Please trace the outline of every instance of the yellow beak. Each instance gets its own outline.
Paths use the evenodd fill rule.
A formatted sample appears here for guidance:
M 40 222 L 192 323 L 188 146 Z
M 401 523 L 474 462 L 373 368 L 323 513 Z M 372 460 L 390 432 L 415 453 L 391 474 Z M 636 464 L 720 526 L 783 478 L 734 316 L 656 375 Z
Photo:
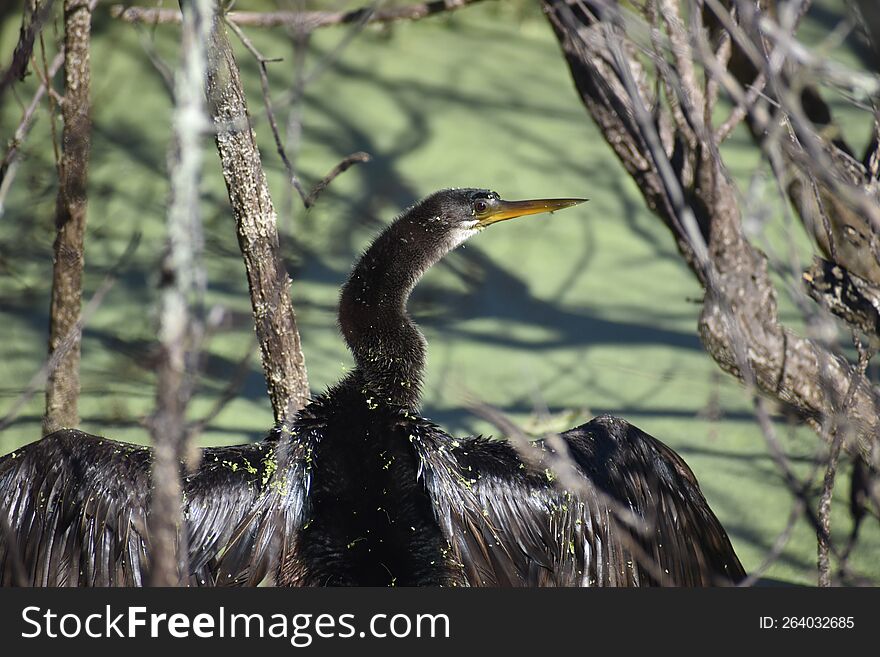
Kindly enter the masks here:
M 483 228 L 498 222 L 522 216 L 555 211 L 574 206 L 584 202 L 589 199 L 569 198 L 561 199 L 539 199 L 516 201 L 509 201 L 499 200 L 490 207 L 484 215 L 478 217 L 478 227 Z

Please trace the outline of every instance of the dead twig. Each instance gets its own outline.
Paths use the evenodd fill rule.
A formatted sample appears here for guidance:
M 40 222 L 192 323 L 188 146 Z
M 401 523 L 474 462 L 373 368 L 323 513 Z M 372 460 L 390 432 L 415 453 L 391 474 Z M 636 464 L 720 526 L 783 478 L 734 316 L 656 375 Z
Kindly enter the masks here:
M 571 455 L 566 442 L 560 435 L 551 433 L 544 436 L 544 443 L 540 448 L 514 423 L 498 409 L 470 397 L 466 402 L 467 407 L 476 415 L 489 422 L 499 429 L 525 464 L 536 471 L 549 471 L 553 486 L 561 493 L 569 493 L 587 500 L 592 499 L 609 511 L 608 517 L 616 536 L 641 567 L 661 586 L 674 585 L 669 576 L 638 542 L 637 536 L 648 536 L 652 535 L 651 518 L 638 516 L 631 508 L 622 504 L 595 486 L 590 485 Z
M 105 276 L 90 299 L 85 305 L 76 326 L 72 327 L 69 333 L 43 365 L 32 377 L 27 386 L 0 421 L 0 431 L 4 430 L 10 426 L 23 408 L 44 385 L 48 377 L 55 368 L 65 352 L 82 333 L 83 329 L 100 306 L 120 275 L 124 272 L 140 242 L 141 233 L 134 233 L 123 253 Z
M 841 420 L 836 419 L 830 431 L 831 438 L 827 466 L 823 480 L 823 488 L 818 507 L 819 530 L 817 534 L 817 542 L 818 586 L 823 587 L 831 587 L 831 566 L 830 562 L 831 534 L 831 504 L 840 454 L 847 431 Z M 853 341 L 859 354 L 859 361 L 844 402 L 842 414 L 844 418 L 855 392 L 856 382 L 855 372 L 864 375 L 873 352 L 864 346 L 854 332 Z
M 304 204 L 306 208 L 313 206 L 319 196 L 329 185 L 335 178 L 356 164 L 369 162 L 372 158 L 368 153 L 360 151 L 347 156 L 336 165 L 319 181 L 314 185 L 312 189 L 304 200 Z
M 180 463 L 189 455 L 185 413 L 193 388 L 195 355 L 203 334 L 200 313 L 204 288 L 199 262 L 201 251 L 200 179 L 203 162 L 203 141 L 209 127 L 203 92 L 208 66 L 208 52 L 214 20 L 215 0 L 180 0 L 184 16 L 181 45 L 181 65 L 175 75 L 173 124 L 174 132 L 174 155 L 170 160 L 171 196 L 167 217 L 167 244 L 159 286 L 159 329 L 160 357 L 157 376 L 156 409 L 149 423 L 153 444 L 151 475 L 152 489 L 148 527 L 151 545 L 149 583 L 153 586 L 177 586 L 189 571 L 187 539 L 182 511 L 183 500 Z
M 306 209 L 311 208 L 321 194 L 335 178 L 355 164 L 368 162 L 371 158 L 369 154 L 362 152 L 358 152 L 348 156 L 341 161 L 308 192 L 304 188 L 289 159 L 282 141 L 272 106 L 267 67 L 267 63 L 282 61 L 278 59 L 271 59 L 264 57 L 236 24 L 226 19 L 227 24 L 258 63 L 264 105 L 276 148 L 288 174 L 289 181 L 299 195 Z M 315 72 L 301 83 L 303 87 L 315 77 Z M 338 52 L 348 41 L 344 41 L 334 52 Z
M 16 80 L 21 81 L 26 77 L 28 63 L 31 58 L 36 38 L 41 33 L 43 26 L 50 16 L 55 0 L 29 0 L 24 6 L 19 38 L 13 53 L 12 61 L 0 80 L 0 104 L 6 91 Z
M 14 180 L 19 152 L 29 134 L 36 116 L 36 112 L 47 90 L 47 81 L 43 80 L 37 88 L 28 104 L 8 146 L 0 165 L 0 218 L 4 212 L 4 202 Z M 64 61 L 64 54 L 62 49 L 53 59 L 46 72 L 46 77 L 50 80 L 54 78 Z
M 211 422 L 225 409 L 227 405 L 235 399 L 244 383 L 250 370 L 250 365 L 257 346 L 257 339 L 254 334 L 242 357 L 237 364 L 235 370 L 223 390 L 217 397 L 214 403 L 205 415 L 198 419 L 189 423 L 187 427 L 188 439 L 192 444 Z

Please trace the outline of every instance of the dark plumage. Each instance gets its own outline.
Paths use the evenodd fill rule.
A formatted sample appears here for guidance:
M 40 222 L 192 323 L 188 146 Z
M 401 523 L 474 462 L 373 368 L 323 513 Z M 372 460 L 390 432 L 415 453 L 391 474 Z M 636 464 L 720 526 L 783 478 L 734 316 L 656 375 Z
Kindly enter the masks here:
M 206 450 L 199 469 L 185 478 L 185 512 L 192 584 L 255 584 L 269 574 L 281 585 L 706 585 L 734 583 L 745 575 L 725 533 L 706 502 L 688 465 L 668 447 L 622 420 L 605 415 L 561 435 L 577 469 L 577 490 L 564 490 L 556 479 L 551 449 L 539 441 L 524 461 L 508 443 L 476 438 L 456 440 L 417 414 L 427 344 L 405 311 L 409 294 L 424 272 L 457 245 L 486 226 L 508 218 L 569 207 L 578 200 L 506 202 L 487 190 L 463 189 L 438 192 L 406 211 L 377 239 L 356 265 L 340 296 L 339 325 L 357 365 L 348 376 L 297 414 L 287 433 L 278 430 L 260 444 Z M 3 583 L 91 585 L 142 584 L 148 565 L 149 451 L 65 429 L 0 460 L 0 502 L 8 527 L 0 526 L 0 575 Z
M 65 428 L 0 459 L 0 507 L 4 516 L 0 529 L 0 585 L 73 586 L 139 586 L 145 583 L 150 550 L 147 522 L 150 491 L 150 449 L 114 441 Z M 195 585 L 256 584 L 269 570 L 271 549 L 289 549 L 292 535 L 283 529 L 299 525 L 279 522 L 302 507 L 301 488 L 285 492 L 276 484 L 277 434 L 262 443 L 205 449 L 197 472 L 183 477 L 191 573 L 184 583 Z

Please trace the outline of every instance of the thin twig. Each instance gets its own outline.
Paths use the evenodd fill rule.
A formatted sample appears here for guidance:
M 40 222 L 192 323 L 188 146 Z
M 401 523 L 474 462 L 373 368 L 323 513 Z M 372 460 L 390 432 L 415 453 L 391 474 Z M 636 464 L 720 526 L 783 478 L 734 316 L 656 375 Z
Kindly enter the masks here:
M 329 70 L 331 66 L 341 55 L 345 50 L 363 30 L 378 10 L 379 6 L 384 0 L 375 0 L 373 4 L 360 10 L 356 19 L 352 21 L 348 30 L 335 46 L 324 56 L 314 66 L 303 79 L 303 87 L 317 80 L 325 71 Z
M 25 110 L 21 120 L 12 137 L 0 165 L 0 217 L 2 217 L 5 199 L 10 189 L 15 176 L 16 164 L 20 150 L 28 135 L 36 117 L 36 112 L 47 90 L 47 84 L 44 79 L 38 87 Z M 55 56 L 48 68 L 47 76 L 50 81 L 57 73 L 64 61 L 64 55 L 63 50 Z
M 235 399 L 249 374 L 251 362 L 258 345 L 258 341 L 254 333 L 244 354 L 237 364 L 235 370 L 224 389 L 217 398 L 209 411 L 202 417 L 189 423 L 187 428 L 189 440 L 192 444 L 211 422 L 225 409 L 227 405 Z
M 336 165 L 319 181 L 314 185 L 312 189 L 304 200 L 304 204 L 306 208 L 312 207 L 320 195 L 329 185 L 335 178 L 356 164 L 370 162 L 371 156 L 367 153 L 362 151 L 358 151 L 346 157 Z
M 155 69 L 159 74 L 160 78 L 169 98 L 174 99 L 174 74 L 171 68 L 162 58 L 154 44 L 154 34 L 147 35 L 144 27 L 138 25 L 137 29 L 140 39 L 142 48 Z
M 802 516 L 806 507 L 804 500 L 805 490 L 803 495 L 796 496 L 784 528 L 777 536 L 770 548 L 757 568 L 753 569 L 739 585 L 743 587 L 750 587 L 755 585 L 763 575 L 779 558 L 790 540 L 798 521 Z
M 0 102 L 6 90 L 17 80 L 22 81 L 25 77 L 29 60 L 30 62 L 36 36 L 41 33 L 43 26 L 48 19 L 54 4 L 54 0 L 47 0 L 41 3 L 34 0 L 30 0 L 24 8 L 19 38 L 13 53 L 12 61 L 0 80 Z
M 272 107 L 267 68 L 267 62 L 281 60 L 269 60 L 260 53 L 237 24 L 232 21 L 226 16 L 224 20 L 246 48 L 258 62 L 258 67 L 264 104 L 271 131 L 275 142 L 276 148 L 288 174 L 289 182 L 299 194 L 304 203 L 308 195 L 295 172 L 291 163 L 287 156 L 280 135 L 276 119 Z
M 91 318 L 101 305 L 105 297 L 115 283 L 119 276 L 127 267 L 133 254 L 140 242 L 141 234 L 138 232 L 133 235 L 123 253 L 101 282 L 95 292 L 84 307 L 77 325 L 71 328 L 60 345 L 52 355 L 34 375 L 29 382 L 25 390 L 13 404 L 4 417 L 0 419 L 0 431 L 9 427 L 23 408 L 42 387 L 50 374 L 54 371 L 63 356 L 80 334 Z
M 290 36 L 293 57 L 292 86 L 290 93 L 289 109 L 286 125 L 286 145 L 292 167 L 296 170 L 299 149 L 301 145 L 303 128 L 303 100 L 305 92 L 306 65 L 312 33 L 300 26 L 294 26 L 286 29 Z M 293 195 L 288 187 L 284 200 L 285 216 L 292 221 L 293 217 Z M 304 0 L 299 0 L 298 8 L 304 4 Z
M 831 544 L 831 505 L 838 463 L 846 432 L 840 425 L 839 421 L 835 420 L 830 434 L 832 439 L 829 451 L 828 462 L 823 481 L 823 488 L 818 507 L 819 530 L 817 534 L 817 544 L 818 586 L 823 587 L 831 586 L 830 548 Z M 852 401 L 855 391 L 857 380 L 857 374 L 864 375 L 873 352 L 864 346 L 858 337 L 854 332 L 853 341 L 859 354 L 858 366 L 853 371 L 852 379 L 843 404 L 842 415 L 846 413 Z
M 530 467 L 539 471 L 549 470 L 553 485 L 559 492 L 567 492 L 586 500 L 595 499 L 598 504 L 608 509 L 608 517 L 617 536 L 638 564 L 662 586 L 674 585 L 669 576 L 638 542 L 635 535 L 651 536 L 652 531 L 652 519 L 638 515 L 632 508 L 622 504 L 598 488 L 589 484 L 587 479 L 580 471 L 565 441 L 560 435 L 551 433 L 544 436 L 545 445 L 538 449 L 533 441 L 514 423 L 498 409 L 476 399 L 468 397 L 466 404 L 473 413 L 494 425 L 505 436 L 520 458 Z
M 245 47 L 257 61 L 265 109 L 277 151 L 286 169 L 290 183 L 299 194 L 305 208 L 309 209 L 313 206 L 318 197 L 335 178 L 355 164 L 368 162 L 371 158 L 369 154 L 362 152 L 357 152 L 348 156 L 341 161 L 307 193 L 296 173 L 283 145 L 274 112 L 272 107 L 267 68 L 267 63 L 281 61 L 277 59 L 268 59 L 261 54 L 240 28 L 233 22 L 226 19 L 226 23 L 237 36 Z M 303 84 L 309 82 L 313 76 L 309 80 L 305 80 Z
M 57 132 L 56 123 L 54 119 L 56 115 L 58 102 L 57 95 L 51 85 L 50 78 L 40 70 L 35 60 L 31 64 L 40 77 L 48 95 L 50 121 L 49 121 L 55 165 L 59 178 L 62 176 L 62 160 Z M 43 70 L 48 73 L 48 66 L 45 55 L 45 48 L 42 31 L 39 36 L 40 40 L 40 51 L 43 63 Z

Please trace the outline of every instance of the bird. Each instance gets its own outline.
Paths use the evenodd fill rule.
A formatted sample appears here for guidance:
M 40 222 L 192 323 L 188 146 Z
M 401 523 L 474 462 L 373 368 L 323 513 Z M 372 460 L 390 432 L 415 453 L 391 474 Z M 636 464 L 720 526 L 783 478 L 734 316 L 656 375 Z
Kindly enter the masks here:
M 563 198 L 508 201 L 487 189 L 457 188 L 437 191 L 405 210 L 376 238 L 356 262 L 339 295 L 338 326 L 356 365 L 339 381 L 255 444 L 205 449 L 196 471 L 183 473 L 186 570 L 181 583 L 193 585 L 254 585 L 267 580 L 279 586 L 703 586 L 738 584 L 746 575 L 725 531 L 708 504 L 690 467 L 672 449 L 624 420 L 608 415 L 526 446 L 479 436 L 456 439 L 419 413 L 428 343 L 406 309 L 410 294 L 424 274 L 453 249 L 491 225 L 517 217 L 553 212 L 577 205 L 585 199 Z M 0 500 L 7 511 L 0 529 L 0 583 L 41 585 L 142 585 L 149 574 L 150 539 L 148 531 L 151 450 L 65 428 L 0 459 Z

